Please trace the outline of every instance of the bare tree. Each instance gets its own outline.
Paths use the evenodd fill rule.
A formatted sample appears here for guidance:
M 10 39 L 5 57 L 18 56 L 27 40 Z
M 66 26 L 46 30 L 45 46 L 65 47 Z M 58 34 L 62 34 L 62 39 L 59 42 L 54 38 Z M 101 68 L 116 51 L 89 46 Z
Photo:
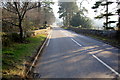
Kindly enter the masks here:
M 39 2 L 4 2 L 2 3 L 3 9 L 4 9 L 12 13 L 17 15 L 17 17 L 18 23 L 13 22 L 3 19 L 3 22 L 6 22 L 15 26 L 18 26 L 19 27 L 20 35 L 20 41 L 23 42 L 23 33 L 22 22 L 27 11 L 28 11 L 34 8 L 41 7 L 41 3 Z

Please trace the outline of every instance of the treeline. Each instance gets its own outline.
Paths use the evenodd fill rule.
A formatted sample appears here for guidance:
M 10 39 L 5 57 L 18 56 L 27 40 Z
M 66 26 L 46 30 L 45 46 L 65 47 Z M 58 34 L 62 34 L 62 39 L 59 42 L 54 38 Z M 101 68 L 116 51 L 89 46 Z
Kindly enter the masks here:
M 47 26 L 51 25 L 55 20 L 55 15 L 54 17 L 53 8 L 52 10 L 51 5 L 55 4 L 52 2 L 46 1 L 42 1 L 40 2 L 2 2 L 2 28 L 3 32 L 19 32 L 20 43 L 21 42 L 23 42 L 24 37 L 23 32 L 24 34 L 27 30 L 28 31 L 44 28 Z
M 80 10 L 77 5 L 76 0 L 72 2 L 63 2 L 60 0 L 59 1 L 59 9 L 58 14 L 59 12 L 59 18 L 62 18 L 63 20 L 64 27 L 65 26 L 71 26 L 75 27 L 88 28 L 92 28 L 92 22 L 89 18 L 84 15 L 84 14 L 88 12 L 86 8 L 85 7 L 81 7 Z

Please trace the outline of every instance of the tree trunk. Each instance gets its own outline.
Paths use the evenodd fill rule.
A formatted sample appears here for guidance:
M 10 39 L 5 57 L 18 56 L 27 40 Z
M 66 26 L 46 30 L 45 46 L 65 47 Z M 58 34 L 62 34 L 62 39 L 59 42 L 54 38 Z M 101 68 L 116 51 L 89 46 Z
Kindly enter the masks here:
M 107 3 L 106 8 L 106 29 L 108 26 L 108 1 L 106 0 L 106 5 Z
M 20 41 L 22 44 L 23 40 L 23 33 L 22 24 L 22 20 L 19 20 L 19 24 L 20 36 Z
M 118 29 L 120 32 L 120 9 L 118 9 Z
M 118 29 L 116 33 L 116 38 L 118 41 L 119 43 L 120 41 L 120 9 L 118 9 L 118 24 L 117 25 Z

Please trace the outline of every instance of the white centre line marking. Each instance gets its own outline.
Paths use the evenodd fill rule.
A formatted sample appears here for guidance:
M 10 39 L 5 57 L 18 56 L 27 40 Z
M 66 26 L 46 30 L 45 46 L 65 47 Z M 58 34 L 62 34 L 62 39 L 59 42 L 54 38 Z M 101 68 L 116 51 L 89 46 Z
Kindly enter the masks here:
M 105 63 L 96 56 L 93 54 L 92 55 L 92 56 L 105 66 L 113 72 L 118 76 L 120 77 L 120 74 L 112 68 Z
M 77 41 L 72 38 L 70 39 L 78 45 L 81 46 L 83 46 L 77 42 Z M 59 30 L 67 36 L 69 36 L 66 32 L 65 34 L 62 30 Z
M 96 56 L 93 54 L 92 55 L 92 56 L 105 66 L 110 70 L 116 74 L 116 75 L 120 77 L 120 74 L 111 67 L 104 62 Z M 75 42 L 77 45 L 82 46 L 82 45 L 77 42 L 77 41 L 72 38 L 70 39 Z M 69 36 L 67 34 L 64 35 Z M 78 33 L 77 36 L 79 36 Z M 63 32 L 62 30 L 61 32 Z M 75 33 L 75 35 L 76 35 L 76 34 Z
M 81 46 L 83 46 L 77 42 L 77 41 L 72 38 L 70 39 L 78 45 Z

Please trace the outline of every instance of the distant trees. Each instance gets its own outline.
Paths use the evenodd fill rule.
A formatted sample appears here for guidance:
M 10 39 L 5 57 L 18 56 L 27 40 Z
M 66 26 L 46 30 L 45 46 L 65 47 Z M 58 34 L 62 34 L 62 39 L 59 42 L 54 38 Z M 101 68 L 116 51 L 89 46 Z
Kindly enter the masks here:
M 53 4 L 52 2 L 41 2 L 41 7 L 40 8 L 36 8 L 31 10 L 26 13 L 27 19 L 30 23 L 31 26 L 31 23 L 33 27 L 34 25 L 33 29 L 35 26 L 36 29 L 43 28 L 44 28 L 44 24 L 46 20 L 47 22 L 47 24 L 50 25 L 55 22 L 55 17 L 53 11 L 53 9 L 49 6 Z M 49 4 L 48 5 L 48 3 L 49 3 Z
M 79 24 L 82 22 L 79 22 L 83 19 L 82 18 L 79 13 L 74 16 L 72 18 L 70 22 L 70 25 L 77 27 L 81 25 Z
M 60 2 L 60 0 L 59 1 L 59 9 L 58 13 L 60 14 L 59 18 L 62 18 L 64 23 L 64 25 L 69 26 L 71 24 L 69 23 L 71 19 L 78 11 L 78 7 L 76 3 L 77 2 Z
M 92 24 L 90 23 L 92 23 L 90 19 L 87 17 L 82 16 L 79 12 L 77 14 L 73 16 L 70 22 L 70 26 L 71 25 L 75 27 L 81 26 L 79 27 L 83 28 L 91 28 L 92 26 Z
M 53 4 L 51 5 L 55 4 L 53 2 L 45 1 L 43 3 L 43 8 L 42 6 L 43 12 L 42 12 L 44 15 L 44 24 L 46 20 L 47 24 L 53 24 L 51 23 L 55 22 L 55 17 L 53 11 L 53 10 L 50 5 Z
M 91 22 L 89 18 L 84 15 L 84 12 L 87 12 L 87 8 L 86 10 L 85 7 L 80 7 L 80 11 L 77 5 L 76 0 L 72 2 L 61 2 L 61 0 L 59 0 L 59 9 L 58 13 L 60 14 L 59 17 L 60 18 L 64 19 L 63 20 L 64 27 L 65 26 L 71 26 L 76 27 L 81 26 L 83 28 L 90 28 L 91 26 Z M 85 0 L 81 1 L 83 2 Z
M 49 6 L 43 6 L 47 4 L 48 5 L 47 3 L 43 2 L 44 3 L 40 2 L 4 2 L 2 3 L 3 9 L 3 16 L 2 20 L 3 24 L 3 30 L 5 25 L 6 26 L 7 26 L 6 28 L 5 26 L 5 30 L 9 25 L 10 28 L 10 26 L 14 27 L 12 26 L 17 26 L 19 27 L 15 29 L 19 29 L 20 35 L 20 41 L 23 42 L 23 25 L 29 27 L 29 23 L 30 24 L 34 26 L 36 24 L 40 24 L 40 20 L 44 19 L 44 18 L 48 16 L 40 17 L 47 13 L 43 12 L 44 10 L 42 12 L 43 7 L 46 8 L 51 7 Z M 51 12 L 48 14 L 46 15 L 52 16 L 52 18 L 54 17 L 55 18 L 53 13 L 52 10 L 53 9 L 49 10 L 47 10 Z M 51 3 L 52 2 L 48 2 L 50 6 Z M 31 12 L 34 11 L 36 12 Z M 28 22 L 28 26 L 27 24 Z

